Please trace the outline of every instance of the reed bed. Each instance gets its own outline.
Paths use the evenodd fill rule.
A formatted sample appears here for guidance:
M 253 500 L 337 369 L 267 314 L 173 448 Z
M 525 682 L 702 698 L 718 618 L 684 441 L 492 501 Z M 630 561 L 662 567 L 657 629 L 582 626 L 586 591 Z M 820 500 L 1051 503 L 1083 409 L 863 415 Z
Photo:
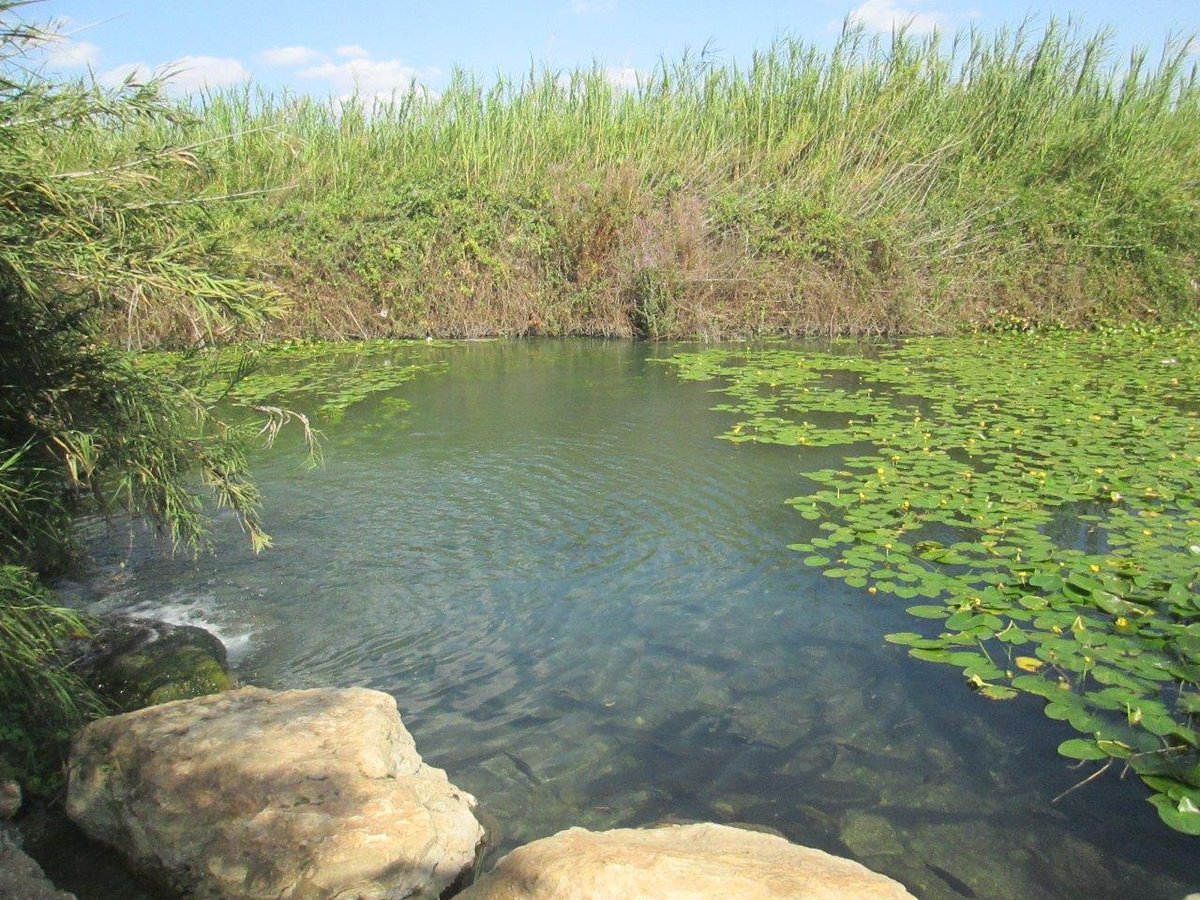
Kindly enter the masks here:
M 1167 41 L 1161 54 L 1113 55 L 1111 36 L 1052 21 L 1046 28 L 964 32 L 951 40 L 898 33 L 882 39 L 848 28 L 830 50 L 785 37 L 740 66 L 701 53 L 661 63 L 631 88 L 614 84 L 600 66 L 570 71 L 534 69 L 518 80 L 456 72 L 443 92 L 323 101 L 246 87 L 204 95 L 190 123 L 79 134 L 66 153 L 71 160 L 119 158 L 134 144 L 151 148 L 184 142 L 198 157 L 187 188 L 199 196 L 234 198 L 210 210 L 257 274 L 270 278 L 292 301 L 273 329 L 281 336 L 564 334 L 724 337 L 776 331 L 868 334 L 941 331 L 972 325 L 1181 319 L 1195 311 L 1200 240 L 1200 80 L 1185 37 Z M 120 326 L 146 342 L 178 335 L 181 323 L 150 308 Z

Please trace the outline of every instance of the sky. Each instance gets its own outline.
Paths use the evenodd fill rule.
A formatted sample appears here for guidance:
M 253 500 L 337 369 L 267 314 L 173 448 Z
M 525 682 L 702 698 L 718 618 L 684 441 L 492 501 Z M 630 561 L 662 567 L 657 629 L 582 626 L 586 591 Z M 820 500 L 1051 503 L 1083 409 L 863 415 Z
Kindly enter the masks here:
M 45 0 L 20 9 L 25 19 L 43 24 L 53 20 L 61 37 L 43 49 L 45 69 L 70 75 L 93 74 L 101 83 L 114 84 L 133 72 L 138 78 L 165 67 L 175 72 L 169 88 L 178 93 L 245 82 L 321 96 L 388 95 L 415 82 L 433 93 L 444 87 L 456 66 L 489 79 L 498 72 L 517 77 L 534 65 L 561 69 L 598 65 L 615 84 L 631 85 L 662 58 L 673 60 L 705 48 L 722 60 L 748 62 L 754 50 L 785 34 L 823 45 L 831 44 L 847 17 L 870 31 L 885 32 L 902 23 L 918 34 L 937 29 L 948 35 L 967 27 L 990 30 L 1031 18 L 1037 23 L 1073 15 L 1089 30 L 1110 26 L 1116 33 L 1114 47 L 1122 53 L 1138 43 L 1158 50 L 1169 33 L 1200 33 L 1200 4 L 1194 0 L 1051 2 L 1035 4 L 1010 0 L 828 0 L 736 0 L 462 0 Z M 1196 60 L 1200 62 L 1200 40 L 1190 44 Z

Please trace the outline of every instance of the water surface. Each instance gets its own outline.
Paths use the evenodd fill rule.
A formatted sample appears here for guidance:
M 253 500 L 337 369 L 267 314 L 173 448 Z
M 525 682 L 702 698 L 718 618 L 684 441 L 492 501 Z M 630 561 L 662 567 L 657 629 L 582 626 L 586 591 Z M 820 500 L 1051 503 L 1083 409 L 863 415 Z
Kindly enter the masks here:
M 853 858 L 896 878 L 921 897 L 1179 897 L 1199 888 L 1197 843 L 1162 826 L 1136 779 L 1109 778 L 1050 803 L 1084 776 L 1054 751 L 1073 731 L 1042 716 L 1033 698 L 993 704 L 969 692 L 958 672 L 917 662 L 882 636 L 911 626 L 903 602 L 852 589 L 805 566 L 787 546 L 819 533 L 783 501 L 797 492 L 805 471 L 826 467 L 854 448 L 804 449 L 729 444 L 712 438 L 730 423 L 706 384 L 684 383 L 649 358 L 669 355 L 670 347 L 565 341 L 473 344 L 397 351 L 445 358 L 446 372 L 420 377 L 399 389 L 411 410 L 379 398 L 352 406 L 337 424 L 326 423 L 325 468 L 302 471 L 297 448 L 282 441 L 257 469 L 276 549 L 258 558 L 248 552 L 232 521 L 218 536 L 217 558 L 163 560 L 147 540 L 120 535 L 96 539 L 98 605 L 208 623 L 227 640 L 243 681 L 275 688 L 363 685 L 392 693 L 423 755 L 478 798 L 497 839 L 491 855 L 574 824 L 595 829 L 697 819 L 745 824 Z

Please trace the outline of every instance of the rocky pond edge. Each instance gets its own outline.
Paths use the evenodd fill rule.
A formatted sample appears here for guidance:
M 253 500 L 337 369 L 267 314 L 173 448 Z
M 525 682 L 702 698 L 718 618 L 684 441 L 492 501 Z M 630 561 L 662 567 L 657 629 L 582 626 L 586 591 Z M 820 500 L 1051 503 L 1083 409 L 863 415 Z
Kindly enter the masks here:
M 690 897 L 911 898 L 904 886 L 851 860 L 792 843 L 781 836 L 713 823 L 676 824 L 593 832 L 575 826 L 516 848 L 483 874 L 479 870 L 489 836 L 476 814 L 478 801 L 421 758 L 390 694 L 363 688 L 322 688 L 282 691 L 236 686 L 221 642 L 204 629 L 114 615 L 102 621 L 88 644 L 74 649 L 79 671 L 123 712 L 93 721 L 74 738 L 70 761 L 66 813 L 89 838 L 117 850 L 138 875 L 184 896 L 330 898 L 453 897 L 494 900 L 576 897 Z M 0 895 L 63 900 L 73 896 L 40 879 L 41 868 L 22 852 L 11 824 L 0 829 Z M 0 789 L 0 816 L 10 818 L 21 804 L 14 784 Z

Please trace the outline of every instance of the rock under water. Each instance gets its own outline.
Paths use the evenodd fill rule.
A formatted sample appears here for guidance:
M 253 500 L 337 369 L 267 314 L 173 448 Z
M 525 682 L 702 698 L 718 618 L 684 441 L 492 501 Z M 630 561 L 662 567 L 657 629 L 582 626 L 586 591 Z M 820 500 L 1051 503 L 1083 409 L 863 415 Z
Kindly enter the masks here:
M 217 637 L 202 628 L 122 615 L 113 615 L 94 620 L 90 636 L 75 640 L 67 652 L 74 657 L 72 668 L 118 711 L 128 711 L 166 702 L 217 693 L 234 687 L 235 683 L 228 666 L 225 647 Z

